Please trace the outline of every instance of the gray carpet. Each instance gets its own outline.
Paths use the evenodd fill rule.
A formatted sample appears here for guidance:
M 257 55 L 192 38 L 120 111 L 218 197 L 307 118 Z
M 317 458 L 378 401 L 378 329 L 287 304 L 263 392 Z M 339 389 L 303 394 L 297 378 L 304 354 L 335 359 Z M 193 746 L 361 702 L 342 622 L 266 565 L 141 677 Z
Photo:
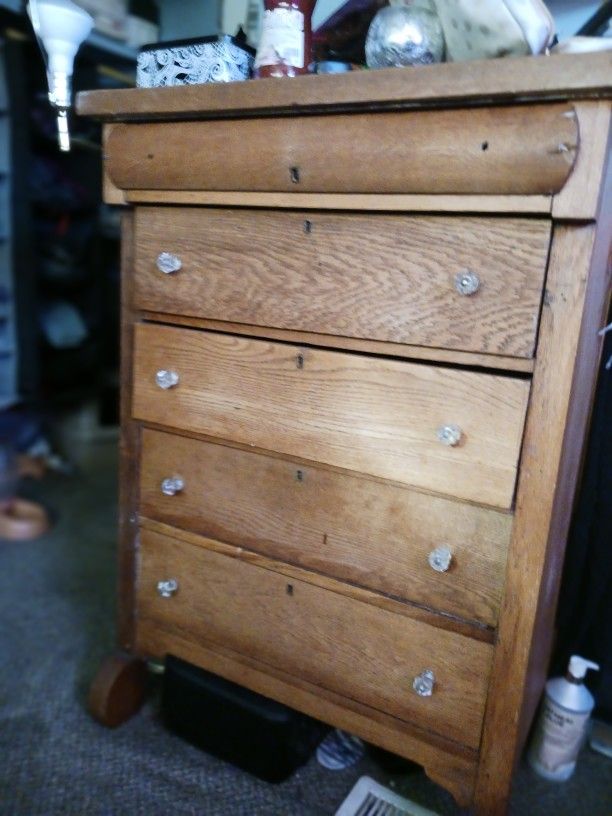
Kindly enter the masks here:
M 326 772 L 313 760 L 282 785 L 268 785 L 204 753 L 165 731 L 158 720 L 153 700 L 137 717 L 113 732 L 94 724 L 84 709 L 88 682 L 102 657 L 113 648 L 114 574 L 116 510 L 116 458 L 114 442 L 94 445 L 77 477 L 48 476 L 41 484 L 24 485 L 23 492 L 40 496 L 57 516 L 52 533 L 34 543 L 3 543 L 0 547 L 0 617 L 2 629 L 0 673 L 0 814 L 14 816 L 124 816 L 175 814 L 215 816 L 331 816 L 359 776 L 366 773 L 444 816 L 460 815 L 449 796 L 415 768 L 392 776 L 370 756 L 356 768 L 341 772 Z M 524 767 L 518 774 L 510 812 L 516 816 L 610 816 L 612 812 L 612 762 L 585 749 L 574 778 L 561 786 L 540 780 Z

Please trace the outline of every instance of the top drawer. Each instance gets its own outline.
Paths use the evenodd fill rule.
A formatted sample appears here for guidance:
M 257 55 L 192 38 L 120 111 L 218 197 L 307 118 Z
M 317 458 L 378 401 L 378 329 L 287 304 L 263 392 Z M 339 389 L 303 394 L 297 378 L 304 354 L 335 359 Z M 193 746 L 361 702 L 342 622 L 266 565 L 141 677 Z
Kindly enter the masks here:
M 124 190 L 270 191 L 359 193 L 538 194 L 548 195 L 560 191 L 572 170 L 579 130 L 572 105 L 562 103 L 445 110 L 408 111 L 194 121 L 117 124 L 110 128 L 106 144 L 106 171 L 113 184 Z
M 159 207 L 136 210 L 135 251 L 135 305 L 140 309 L 253 325 L 340 336 L 528 358 L 533 354 L 550 234 L 549 221 L 514 218 L 342 214 Z M 176 272 L 163 271 L 164 252 L 176 257 Z

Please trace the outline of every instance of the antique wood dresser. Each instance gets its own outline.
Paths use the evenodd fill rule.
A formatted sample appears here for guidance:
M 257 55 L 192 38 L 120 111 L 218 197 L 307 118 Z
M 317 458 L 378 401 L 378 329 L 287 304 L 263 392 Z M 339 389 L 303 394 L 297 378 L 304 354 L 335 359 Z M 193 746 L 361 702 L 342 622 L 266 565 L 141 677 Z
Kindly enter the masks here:
M 108 660 L 93 683 L 91 710 L 109 725 L 125 719 L 139 702 L 143 660 L 173 654 L 420 763 L 428 775 L 481 815 L 505 813 L 514 763 L 521 752 L 546 676 L 563 555 L 608 308 L 611 184 L 606 186 L 612 54 L 507 60 L 206 86 L 80 94 L 77 110 L 105 122 L 105 200 L 124 205 L 122 341 L 123 367 L 119 643 L 124 655 Z

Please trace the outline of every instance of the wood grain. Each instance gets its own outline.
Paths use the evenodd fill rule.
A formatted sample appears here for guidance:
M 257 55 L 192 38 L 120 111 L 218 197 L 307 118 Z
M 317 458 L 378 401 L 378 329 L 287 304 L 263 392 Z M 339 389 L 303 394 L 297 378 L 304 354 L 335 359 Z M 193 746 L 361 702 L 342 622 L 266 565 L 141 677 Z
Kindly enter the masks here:
M 495 629 L 474 621 L 468 621 L 441 611 L 432 609 L 355 584 L 347 582 L 320 572 L 298 566 L 286 560 L 278 560 L 250 549 L 218 540 L 144 516 L 140 520 L 141 528 L 199 547 L 267 569 L 270 569 L 291 579 L 296 579 L 345 596 L 361 603 L 371 604 L 392 613 L 479 641 L 490 644 L 495 642 Z
M 295 209 L 380 211 L 395 212 L 442 212 L 530 214 L 551 214 L 552 197 L 539 195 L 516 196 L 512 195 L 462 195 L 374 194 L 296 193 L 268 193 L 239 191 L 134 190 L 125 192 L 125 201 L 134 204 L 172 204 L 232 207 L 253 207 Z
M 529 387 L 524 380 L 318 350 L 205 332 L 145 324 L 136 326 L 133 414 L 138 419 L 231 440 L 248 446 L 287 454 L 505 508 L 511 505 Z M 462 442 L 453 448 L 436 439 L 439 427 L 453 423 L 463 431 Z M 180 384 L 164 392 L 155 383 L 156 371 L 169 368 L 180 374 Z
M 412 107 L 451 106 L 467 102 L 515 102 L 519 100 L 611 97 L 612 54 L 599 53 L 510 58 L 364 71 L 333 75 L 304 76 L 287 81 L 269 80 L 163 88 L 80 92 L 75 103 L 79 114 L 109 120 L 130 120 L 176 119 L 196 116 L 206 118 L 221 117 L 241 113 L 247 115 L 277 113 L 286 115 L 327 110 L 350 110 L 365 106 L 371 109 Z
M 88 711 L 99 723 L 109 728 L 114 728 L 122 724 L 137 712 L 145 701 L 148 685 L 147 667 L 143 661 L 133 655 L 117 652 L 106 659 L 100 667 L 91 685 L 88 698 Z
M 141 207 L 136 212 L 135 302 L 142 309 L 247 324 L 394 342 L 523 357 L 533 354 L 551 227 L 547 220 L 339 214 L 216 209 Z M 454 278 L 468 270 L 477 275 L 482 287 L 468 297 L 457 292 Z M 182 269 L 169 275 L 159 271 L 155 262 L 161 252 L 170 252 L 180 257 Z
M 265 666 L 242 654 L 237 654 L 216 644 L 212 646 L 178 634 L 148 626 L 141 629 L 140 646 L 144 655 L 160 658 L 167 654 L 172 654 L 285 704 L 346 731 L 396 754 L 424 765 L 428 772 L 430 768 L 444 776 L 443 786 L 466 808 L 471 801 L 475 782 L 476 751 L 416 726 L 391 717 L 354 700 L 337 694 L 270 666 Z
M 125 193 L 114 185 L 106 173 L 103 173 L 103 184 L 102 193 L 103 201 L 107 204 L 120 206 L 127 204 L 127 199 Z M 102 142 L 103 160 L 106 156 L 106 147 L 109 135 L 114 125 L 110 124 L 102 127 Z
M 537 362 L 534 374 L 532 405 L 527 421 L 524 453 L 518 488 L 516 517 L 510 553 L 483 738 L 482 758 L 477 785 L 477 812 L 483 816 L 505 813 L 512 768 L 518 756 L 545 681 L 553 634 L 554 614 L 562 564 L 601 345 L 596 328 L 602 324 L 609 299 L 610 271 L 607 267 L 610 242 L 609 227 L 600 234 L 600 247 L 595 253 L 596 226 L 562 226 L 555 229 Z
M 285 576 L 143 530 L 138 595 L 139 629 L 151 626 L 194 636 L 202 641 L 223 646 L 344 695 L 473 747 L 478 746 L 492 649 L 489 645 L 431 627 L 296 580 L 288 584 Z M 426 668 L 434 670 L 437 685 L 432 697 L 420 698 L 412 689 L 412 680 Z M 162 599 L 156 590 L 158 580 L 174 577 L 180 586 L 175 597 Z
M 134 646 L 134 617 L 135 613 L 134 584 L 136 575 L 135 562 L 138 543 L 138 488 L 140 429 L 132 419 L 132 395 L 131 386 L 133 375 L 134 319 L 132 287 L 134 279 L 132 272 L 133 256 L 134 219 L 132 212 L 127 211 L 122 214 L 120 343 L 122 348 L 120 375 L 121 380 L 120 401 L 119 514 L 117 607 L 117 635 L 119 647 L 129 652 Z
M 107 137 L 105 170 L 114 186 L 126 190 L 232 190 L 349 193 L 405 193 L 547 195 L 559 191 L 567 180 L 575 159 L 578 135 L 575 118 L 567 103 L 536 106 L 493 107 L 464 110 L 350 114 L 283 119 L 246 119 L 168 123 L 117 124 Z M 352 146 L 346 150 L 347 137 Z M 248 184 L 244 177 L 248 167 Z
M 496 624 L 512 517 L 505 514 L 343 474 L 301 465 L 259 454 L 145 429 L 143 434 L 140 497 L 142 515 L 186 529 L 403 599 L 492 626 Z M 448 573 L 435 572 L 428 563 L 429 553 L 438 546 L 448 546 L 454 557 Z M 164 477 L 180 475 L 186 487 L 174 496 L 163 495 L 160 487 Z
M 553 216 L 558 219 L 595 219 L 600 209 L 600 198 L 602 187 L 602 178 L 605 174 L 610 152 L 610 129 L 611 109 L 610 102 L 600 102 L 593 101 L 576 103 L 575 108 L 579 129 L 579 137 L 580 147 L 577 160 L 571 175 L 563 190 L 553 200 Z
M 321 334 L 236 323 L 144 310 L 140 313 L 144 321 L 183 326 L 287 342 L 295 344 L 322 346 L 328 348 L 394 357 L 399 357 L 410 360 L 424 360 L 486 370 L 505 370 L 523 373 L 533 373 L 534 359 L 449 350 L 439 348 L 344 337 L 336 335 Z

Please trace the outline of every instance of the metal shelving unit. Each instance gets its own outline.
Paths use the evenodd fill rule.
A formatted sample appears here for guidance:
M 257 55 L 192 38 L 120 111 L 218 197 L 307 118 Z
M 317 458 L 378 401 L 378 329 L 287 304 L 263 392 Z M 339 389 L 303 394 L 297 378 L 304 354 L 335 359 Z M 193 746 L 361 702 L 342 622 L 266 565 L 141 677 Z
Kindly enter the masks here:
M 138 51 L 119 40 L 117 40 L 93 30 L 85 44 L 126 60 L 132 60 L 136 61 Z M 18 14 L 25 14 L 25 4 L 24 0 L 0 0 L 0 8 Z
M 37 83 L 44 85 L 43 61 L 33 40 L 23 0 L 0 0 L 0 21 L 4 38 L 0 34 L 0 411 L 19 404 L 36 405 L 43 399 L 48 400 L 55 381 L 49 371 L 49 350 L 41 331 L 40 316 L 46 299 L 56 297 L 71 300 L 74 292 L 53 294 L 50 290 L 51 284 L 41 276 L 39 244 L 33 238 L 41 218 L 46 217 L 34 200 L 29 180 L 33 155 L 46 156 L 54 163 L 57 158 L 44 147 L 44 130 L 34 128 L 32 114 L 32 93 Z M 135 66 L 137 51 L 118 41 L 94 31 L 84 45 L 79 56 L 79 77 L 94 85 L 99 81 L 95 66 L 102 63 L 126 72 Z M 64 172 L 75 173 L 81 185 L 95 185 L 98 174 L 95 153 L 101 150 L 95 134 L 89 136 L 86 127 L 82 139 L 75 139 L 73 157 L 63 160 Z M 111 307 L 104 301 L 94 315 L 88 296 L 98 285 L 94 274 L 91 286 L 74 294 L 80 309 L 91 310 L 92 332 L 100 332 L 97 324 Z M 83 351 L 83 367 L 88 353 L 103 367 L 102 354 L 109 356 L 109 332 L 96 337 L 100 350 Z M 52 395 L 62 399 L 70 390 L 60 382 Z M 106 242 L 97 239 L 107 254 L 112 253 Z M 58 354 L 54 359 L 56 368 L 61 367 Z M 106 300 L 114 302 L 109 294 Z
M 8 95 L 6 79 L 4 44 L 0 40 L 0 409 L 11 406 L 18 400 L 17 385 L 17 352 L 15 302 L 13 282 L 11 211 L 11 143 Z
M 89 45 L 109 54 L 123 59 L 136 61 L 138 52 L 133 48 L 120 41 L 104 35 L 97 32 L 93 31 L 85 42 L 85 46 Z

